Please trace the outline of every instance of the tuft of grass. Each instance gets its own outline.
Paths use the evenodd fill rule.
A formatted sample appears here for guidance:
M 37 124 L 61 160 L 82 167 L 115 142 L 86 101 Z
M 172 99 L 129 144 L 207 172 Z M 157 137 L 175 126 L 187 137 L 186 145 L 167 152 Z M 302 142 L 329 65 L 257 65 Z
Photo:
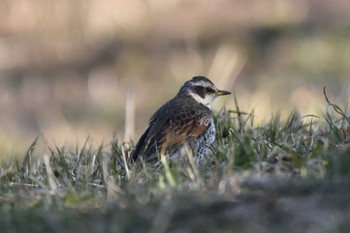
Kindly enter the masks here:
M 3 163 L 0 172 L 0 232 L 74 232 L 78 231 L 91 232 L 232 232 L 250 232 L 259 230 L 261 232 L 337 232 L 350 227 L 347 217 L 338 218 L 337 216 L 350 216 L 350 208 L 346 207 L 348 202 L 350 163 L 349 150 L 347 139 L 347 119 L 342 116 L 334 117 L 331 112 L 324 113 L 322 118 L 313 115 L 303 116 L 294 111 L 286 120 L 275 114 L 267 123 L 256 125 L 254 121 L 254 112 L 242 112 L 235 98 L 236 110 L 223 109 L 215 115 L 217 141 L 211 146 L 212 154 L 202 163 L 196 164 L 195 154 L 188 147 L 185 154 L 176 161 L 163 159 L 157 166 L 141 163 L 137 168 L 131 164 L 130 153 L 133 148 L 133 142 L 124 142 L 114 139 L 109 143 L 95 146 L 92 139 L 88 138 L 83 146 L 74 148 L 47 145 L 47 150 L 37 156 L 33 156 L 37 144 L 44 139 L 36 138 L 23 158 L 22 162 L 16 160 Z

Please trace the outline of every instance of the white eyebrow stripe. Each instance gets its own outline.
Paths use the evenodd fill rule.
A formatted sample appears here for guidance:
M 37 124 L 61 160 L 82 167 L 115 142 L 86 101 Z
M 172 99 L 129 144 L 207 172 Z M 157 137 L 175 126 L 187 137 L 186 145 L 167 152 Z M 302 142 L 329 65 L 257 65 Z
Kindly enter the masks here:
M 198 82 L 193 83 L 193 86 L 210 87 L 214 86 L 213 85 L 209 83 L 202 81 L 200 81 Z

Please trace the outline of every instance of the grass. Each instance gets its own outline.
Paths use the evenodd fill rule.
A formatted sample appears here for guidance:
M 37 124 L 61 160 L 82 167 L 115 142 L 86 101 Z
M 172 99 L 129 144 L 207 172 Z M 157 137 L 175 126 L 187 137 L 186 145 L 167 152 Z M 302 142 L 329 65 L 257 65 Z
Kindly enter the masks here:
M 232 110 L 223 109 L 216 115 L 217 141 L 212 146 L 213 155 L 203 164 L 196 166 L 191 151 L 175 162 L 163 160 L 159 166 L 155 167 L 140 162 L 138 169 L 130 165 L 129 155 L 135 143 L 131 142 L 121 142 L 115 139 L 110 143 L 96 146 L 90 137 L 83 146 L 74 148 L 51 146 L 42 138 L 35 139 L 21 161 L 15 160 L 3 161 L 0 172 L 0 232 L 6 233 L 19 232 L 213 232 L 347 232 L 350 228 L 350 178 L 350 149 L 347 145 L 350 133 L 348 119 L 329 109 L 322 117 L 312 116 L 301 116 L 297 113 L 292 113 L 285 121 L 275 114 L 267 123 L 258 125 L 254 124 L 254 112 L 248 113 L 242 112 L 236 103 L 236 109 Z M 38 151 L 39 142 L 47 145 Z

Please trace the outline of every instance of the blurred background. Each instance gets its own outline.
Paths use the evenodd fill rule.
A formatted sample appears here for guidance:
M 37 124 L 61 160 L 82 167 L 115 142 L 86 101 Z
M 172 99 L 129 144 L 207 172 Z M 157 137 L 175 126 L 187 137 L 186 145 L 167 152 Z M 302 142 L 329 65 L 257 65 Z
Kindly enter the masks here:
M 208 0 L 117 0 L 86 1 L 78 0 L 1 0 L 0 8 L 0 157 L 24 152 L 37 135 L 43 135 L 48 141 L 60 146 L 64 144 L 81 145 L 90 135 L 97 144 L 110 141 L 114 135 L 122 140 L 136 140 L 146 127 L 149 117 L 163 103 L 175 95 L 182 84 L 194 75 L 206 75 L 220 88 L 235 92 L 242 111 L 250 112 L 254 109 L 256 122 L 267 122 L 276 111 L 282 114 L 298 110 L 302 114 L 320 114 L 327 106 L 321 90 L 326 85 L 329 97 L 343 107 L 349 102 L 350 72 L 350 0 L 300 0 L 296 1 L 282 0 L 261 1 L 231 0 L 212 1 Z M 233 96 L 217 99 L 214 108 L 217 112 L 224 106 L 234 108 Z

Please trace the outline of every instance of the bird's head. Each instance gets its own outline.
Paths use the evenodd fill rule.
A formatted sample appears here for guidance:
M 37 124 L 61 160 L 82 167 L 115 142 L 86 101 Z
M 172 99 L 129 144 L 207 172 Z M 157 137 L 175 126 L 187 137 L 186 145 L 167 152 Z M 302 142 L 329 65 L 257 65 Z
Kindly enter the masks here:
M 207 78 L 203 76 L 195 76 L 190 80 L 184 83 L 179 92 L 179 94 L 181 94 L 190 95 L 193 99 L 202 104 L 210 108 L 211 102 L 218 96 L 231 94 L 230 92 L 222 90 L 220 90 Z

